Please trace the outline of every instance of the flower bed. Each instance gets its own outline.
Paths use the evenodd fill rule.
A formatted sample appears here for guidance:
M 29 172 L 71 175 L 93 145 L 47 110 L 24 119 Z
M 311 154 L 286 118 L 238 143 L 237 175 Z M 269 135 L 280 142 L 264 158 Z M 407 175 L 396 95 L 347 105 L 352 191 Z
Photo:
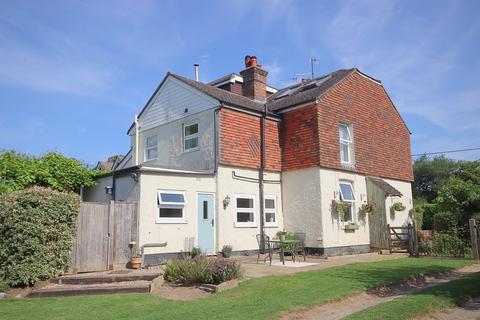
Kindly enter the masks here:
M 238 279 L 241 275 L 240 266 L 238 262 L 234 260 L 221 258 L 216 258 L 210 259 L 204 256 L 198 256 L 194 258 L 184 257 L 170 260 L 167 264 L 164 275 L 165 281 L 173 283 L 186 285 L 197 284 L 217 284 L 234 279 Z

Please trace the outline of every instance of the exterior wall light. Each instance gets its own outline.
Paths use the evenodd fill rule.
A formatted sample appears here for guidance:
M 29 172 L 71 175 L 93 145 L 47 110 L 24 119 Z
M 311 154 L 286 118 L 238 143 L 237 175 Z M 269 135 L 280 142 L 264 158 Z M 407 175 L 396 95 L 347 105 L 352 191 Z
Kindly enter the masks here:
M 226 209 L 230 203 L 231 200 L 229 196 L 227 195 L 223 200 L 223 208 Z
M 105 189 L 106 194 L 111 195 L 113 194 L 113 187 L 109 186 L 106 186 Z

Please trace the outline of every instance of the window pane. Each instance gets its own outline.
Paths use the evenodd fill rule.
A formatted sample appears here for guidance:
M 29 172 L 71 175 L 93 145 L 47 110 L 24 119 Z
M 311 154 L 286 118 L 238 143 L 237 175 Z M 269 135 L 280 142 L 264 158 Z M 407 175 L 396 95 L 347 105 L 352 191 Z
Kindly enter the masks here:
M 147 137 L 146 142 L 146 146 L 148 147 L 152 147 L 156 146 L 157 142 L 156 136 L 151 136 L 153 137 Z
M 185 203 L 183 194 L 167 193 L 161 193 L 161 200 L 162 202 L 175 203 Z
M 355 199 L 352 187 L 350 184 L 342 183 L 340 183 L 341 195 L 340 195 L 342 199 L 340 200 L 354 201 Z
M 237 222 L 253 222 L 253 213 L 251 212 L 237 212 Z
M 208 201 L 203 201 L 203 219 L 207 220 L 208 218 Z
M 351 141 L 351 138 L 349 133 L 348 126 L 346 125 L 341 125 L 343 124 L 339 125 L 339 133 L 340 139 L 345 140 Z
M 183 210 L 178 208 L 160 208 L 160 217 L 163 218 L 182 218 L 183 216 Z
M 147 160 L 156 159 L 158 156 L 157 149 L 155 148 L 151 149 L 148 149 L 147 152 Z
M 275 200 L 273 199 L 265 199 L 265 208 L 268 209 L 275 209 Z
M 237 208 L 253 208 L 253 199 L 247 198 L 237 198 Z
M 275 221 L 275 213 L 271 212 L 266 212 L 265 214 L 265 218 L 267 223 L 274 223 Z
M 348 209 L 345 213 L 345 217 L 343 221 L 353 221 L 352 216 L 352 206 L 350 203 Z
M 341 161 L 349 163 L 350 161 L 349 157 L 349 153 L 348 149 L 349 149 L 348 143 L 340 143 L 340 153 Z
M 198 124 L 195 124 L 187 126 L 185 128 L 185 136 L 193 135 L 194 134 L 198 133 Z
M 185 150 L 193 149 L 194 148 L 198 147 L 198 137 L 194 137 L 196 138 L 186 139 L 185 142 Z

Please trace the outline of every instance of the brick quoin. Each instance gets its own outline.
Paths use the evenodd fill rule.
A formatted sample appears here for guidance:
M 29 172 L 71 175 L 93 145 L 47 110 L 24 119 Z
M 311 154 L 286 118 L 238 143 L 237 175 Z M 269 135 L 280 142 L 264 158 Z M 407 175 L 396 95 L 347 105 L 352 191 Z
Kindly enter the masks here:
M 219 113 L 220 145 L 220 164 L 256 169 L 260 169 L 260 117 L 224 108 L 221 108 Z M 281 171 L 281 154 L 279 132 L 280 122 L 267 119 L 265 127 L 265 154 L 266 158 L 265 169 L 269 171 Z
M 284 115 L 284 121 L 282 125 L 283 149 L 282 157 L 284 170 L 303 168 L 319 165 L 324 167 L 351 171 L 362 174 L 409 181 L 413 181 L 413 176 L 410 145 L 410 133 L 387 94 L 382 86 L 366 78 L 357 72 L 353 72 L 319 99 L 318 105 L 295 110 Z M 342 168 L 340 160 L 338 127 L 341 122 L 350 124 L 353 130 L 355 162 L 355 168 L 351 169 Z M 316 133 L 316 138 L 310 137 Z M 315 125 L 310 124 L 314 121 Z

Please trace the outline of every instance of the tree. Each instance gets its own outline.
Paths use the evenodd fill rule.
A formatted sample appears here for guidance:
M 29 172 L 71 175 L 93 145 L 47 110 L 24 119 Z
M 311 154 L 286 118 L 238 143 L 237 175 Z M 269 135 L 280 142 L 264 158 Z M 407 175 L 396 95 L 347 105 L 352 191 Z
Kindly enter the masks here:
M 438 191 L 447 180 L 452 173 L 458 168 L 459 162 L 449 159 L 442 155 L 431 159 L 424 155 L 414 161 L 413 170 L 415 179 L 413 183 L 413 198 L 420 202 L 423 200 L 429 202 L 433 201 L 437 196 Z
M 79 193 L 82 186 L 91 186 L 95 184 L 94 178 L 104 171 L 88 169 L 87 165 L 75 159 L 66 157 L 57 153 L 47 153 L 39 157 L 32 157 L 11 151 L 0 154 L 0 194 L 17 190 L 20 190 L 33 185 L 48 187 L 61 191 L 71 191 Z

